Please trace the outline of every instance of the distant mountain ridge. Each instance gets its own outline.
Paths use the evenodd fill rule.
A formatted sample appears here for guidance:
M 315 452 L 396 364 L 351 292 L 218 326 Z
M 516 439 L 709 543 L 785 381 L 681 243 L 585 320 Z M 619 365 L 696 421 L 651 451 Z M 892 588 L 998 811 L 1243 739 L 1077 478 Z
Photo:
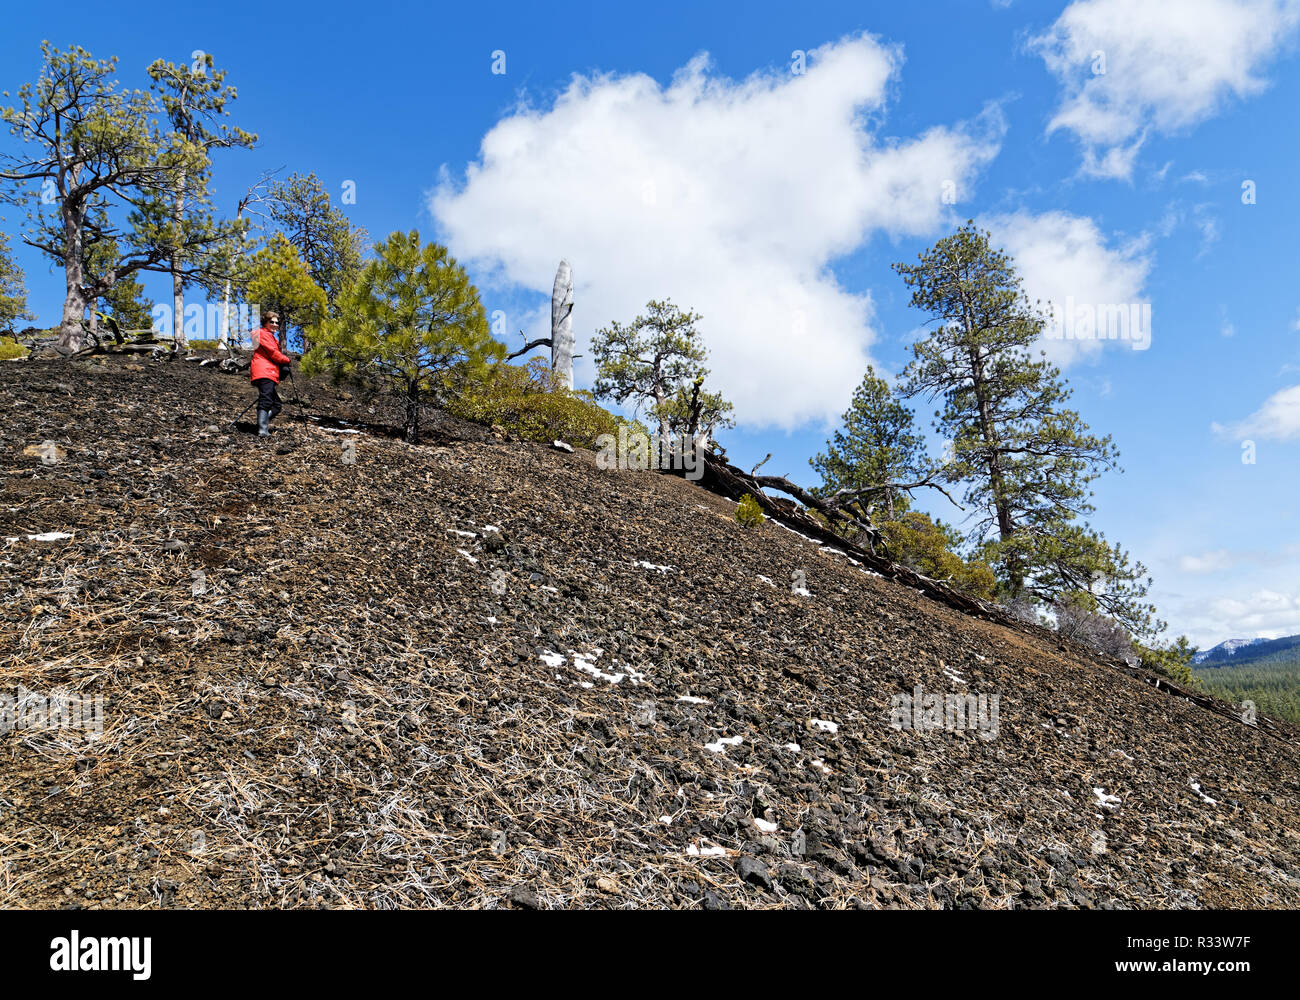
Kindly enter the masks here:
M 1197 653 L 1193 658 L 1193 663 L 1203 667 L 1241 666 L 1261 660 L 1292 649 L 1300 656 L 1300 634 L 1274 639 L 1259 638 L 1251 639 L 1230 639 L 1208 650 Z

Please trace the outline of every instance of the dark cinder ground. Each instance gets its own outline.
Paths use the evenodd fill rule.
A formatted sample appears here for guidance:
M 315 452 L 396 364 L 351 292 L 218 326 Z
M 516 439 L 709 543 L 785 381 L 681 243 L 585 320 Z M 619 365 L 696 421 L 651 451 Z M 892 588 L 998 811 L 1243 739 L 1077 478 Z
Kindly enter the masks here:
M 0 583 L 5 593 L 0 652 L 0 693 L 70 691 L 104 698 L 103 735 L 18 726 L 0 737 L 0 905 L 8 907 L 1300 907 L 1300 771 L 1295 730 L 1249 728 L 1036 634 L 966 617 L 771 523 L 747 531 L 733 521 L 734 505 L 683 480 L 649 473 L 598 470 L 591 452 L 564 453 L 432 416 L 427 443 L 413 447 L 380 433 L 338 434 L 338 419 L 380 425 L 392 414 L 323 385 L 302 385 L 308 404 L 287 406 L 271 439 L 259 440 L 230 422 L 251 397 L 246 379 L 183 361 L 0 364 Z M 924 691 L 999 696 L 998 734 L 891 728 L 891 696 Z M 63 451 L 54 465 L 39 456 L 46 439 Z M 805 576 L 808 596 L 791 592 L 796 570 Z M 28 540 L 44 532 L 71 532 L 69 540 Z

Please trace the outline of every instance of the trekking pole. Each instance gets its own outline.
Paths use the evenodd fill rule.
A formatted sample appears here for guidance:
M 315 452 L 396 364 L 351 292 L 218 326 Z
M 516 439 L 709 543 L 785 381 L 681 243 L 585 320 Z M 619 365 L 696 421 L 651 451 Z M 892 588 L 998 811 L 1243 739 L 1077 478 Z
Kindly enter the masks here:
M 293 389 L 295 398 L 293 401 L 300 404 L 303 402 L 301 397 L 296 387 L 296 383 L 291 366 L 285 366 L 289 377 L 290 383 Z
M 254 399 L 251 403 L 246 406 L 242 412 L 232 421 L 232 424 L 237 424 L 247 414 L 248 410 L 257 404 L 258 400 Z

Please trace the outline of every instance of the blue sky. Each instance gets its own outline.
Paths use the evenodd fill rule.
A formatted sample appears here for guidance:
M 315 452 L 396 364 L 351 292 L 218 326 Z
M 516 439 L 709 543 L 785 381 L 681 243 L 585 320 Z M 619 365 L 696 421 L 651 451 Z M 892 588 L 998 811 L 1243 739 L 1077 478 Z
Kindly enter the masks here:
M 41 39 L 119 57 L 122 82 L 143 88 L 147 63 L 209 51 L 240 91 L 232 120 L 260 135 L 259 149 L 219 156 L 217 198 L 227 211 L 262 170 L 314 171 L 337 198 L 352 180 L 357 201 L 344 209 L 375 236 L 415 227 L 465 261 L 512 345 L 543 330 L 554 269 L 562 256 L 573 264 L 579 352 L 596 327 L 633 317 L 651 296 L 701 311 L 717 385 L 736 403 L 742 426 L 722 438 L 736 464 L 747 467 L 773 451 L 767 470 L 811 483 L 808 460 L 822 445 L 867 364 L 896 375 L 922 325 L 890 263 L 908 259 L 973 216 L 1018 258 L 1030 296 L 1056 302 L 1150 304 L 1151 342 L 1047 342 L 1075 390 L 1074 404 L 1097 432 L 1114 435 L 1126 472 L 1097 481 L 1095 525 L 1150 567 L 1162 616 L 1204 646 L 1228 637 L 1300 633 L 1300 336 L 1296 257 L 1300 4 L 1292 0 L 1082 0 L 1074 2 L 887 3 L 566 5 L 558 17 L 546 5 L 225 4 L 214 10 L 137 3 L 130 18 L 97 4 L 57 19 L 34 4 L 10 9 L 0 47 L 0 88 L 11 90 L 38 74 Z M 17 249 L 41 323 L 57 321 L 63 280 L 25 248 Z M 950 521 L 962 516 L 940 498 L 922 504 Z M 934 407 L 918 403 L 923 427 Z

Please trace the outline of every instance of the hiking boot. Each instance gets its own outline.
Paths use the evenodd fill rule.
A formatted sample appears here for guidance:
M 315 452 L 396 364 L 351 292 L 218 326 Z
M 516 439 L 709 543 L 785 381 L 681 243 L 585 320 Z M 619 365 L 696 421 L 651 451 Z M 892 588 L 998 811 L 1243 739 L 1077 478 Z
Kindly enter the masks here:
M 258 437 L 265 437 L 270 435 L 269 420 L 269 410 L 258 409 Z

